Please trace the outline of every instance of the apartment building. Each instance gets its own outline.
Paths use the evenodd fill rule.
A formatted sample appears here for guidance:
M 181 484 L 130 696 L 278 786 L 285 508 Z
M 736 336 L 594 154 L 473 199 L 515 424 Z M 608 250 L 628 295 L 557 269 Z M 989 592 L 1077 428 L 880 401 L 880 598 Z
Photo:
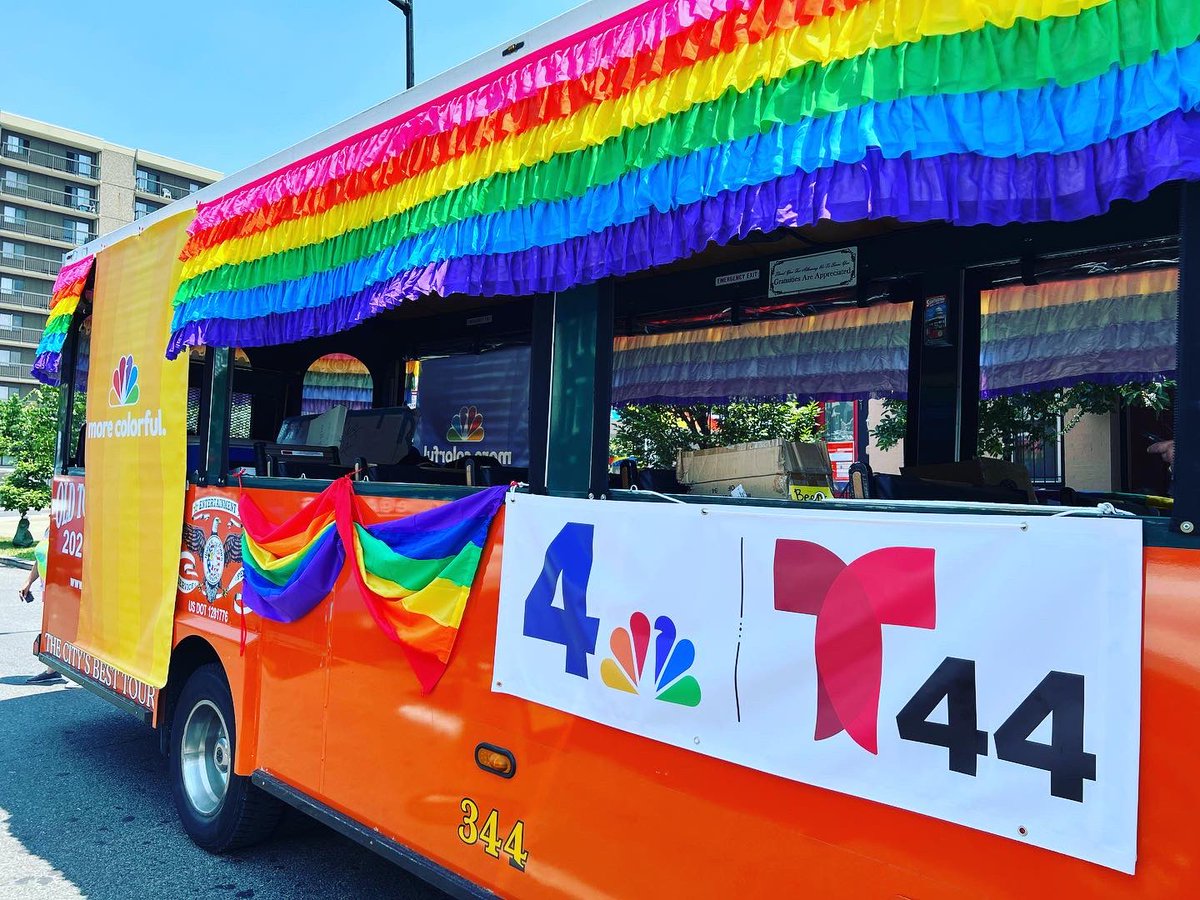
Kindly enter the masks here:
M 77 131 L 0 111 L 0 400 L 26 393 L 38 384 L 28 375 L 48 310 L 52 287 L 64 254 L 104 233 L 110 232 L 220 179 L 220 173 L 143 150 L 127 148 Z

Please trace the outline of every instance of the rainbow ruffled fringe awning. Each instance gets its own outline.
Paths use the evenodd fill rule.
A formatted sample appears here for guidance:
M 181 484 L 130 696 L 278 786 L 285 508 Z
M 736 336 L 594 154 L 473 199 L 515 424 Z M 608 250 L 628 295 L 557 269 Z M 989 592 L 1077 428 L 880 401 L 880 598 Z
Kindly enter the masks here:
M 448 665 L 492 521 L 500 509 L 507 489 L 499 486 L 403 519 L 381 521 L 354 493 L 352 480 L 343 477 L 285 523 L 272 524 L 248 495 L 241 496 L 239 506 L 243 525 L 242 550 L 245 578 L 244 603 L 266 619 L 288 623 L 306 616 L 332 592 L 349 556 L 353 579 L 373 619 L 386 635 L 401 646 L 424 691 L 432 691 Z
M 50 302 L 50 311 L 44 331 L 36 351 L 32 373 L 34 377 L 48 385 L 57 385 L 60 379 L 61 359 L 62 350 L 75 312 L 79 304 L 95 261 L 95 256 L 88 256 L 78 261 L 62 267 L 55 282 Z
M 1075 219 L 1103 212 L 1117 199 L 1141 199 L 1162 182 L 1200 177 L 1200 3 L 1180 0 L 655 0 L 517 62 L 483 82 L 468 86 L 201 207 L 187 243 L 168 356 L 196 344 L 243 346 L 277 344 L 340 331 L 413 297 L 427 294 L 518 295 L 549 292 L 678 260 L 709 245 L 784 226 L 893 217 L 908 222 L 943 220 L 959 224 Z

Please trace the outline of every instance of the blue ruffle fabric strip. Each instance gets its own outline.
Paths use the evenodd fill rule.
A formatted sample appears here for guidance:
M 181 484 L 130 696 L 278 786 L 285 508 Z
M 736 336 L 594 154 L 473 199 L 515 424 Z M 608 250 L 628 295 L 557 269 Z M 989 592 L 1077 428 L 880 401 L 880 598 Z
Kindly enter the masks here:
M 1177 110 L 1200 110 L 1200 43 L 1135 66 L 1112 70 L 1099 78 L 1066 88 L 1052 85 L 1033 90 L 913 97 L 868 105 L 774 129 L 762 135 L 675 158 L 630 174 L 579 197 L 470 219 L 430 231 L 342 267 L 315 273 L 299 280 L 238 291 L 221 291 L 196 298 L 177 308 L 172 329 L 203 318 L 250 319 L 269 314 L 291 313 L 352 294 L 405 272 L 456 258 L 520 253 L 537 247 L 549 247 L 727 192 L 801 172 L 818 172 L 836 165 L 863 162 L 873 150 L 887 159 L 906 157 L 918 160 L 963 153 L 995 158 L 1078 151 L 1110 138 L 1130 134 Z
M 515 296 L 548 293 L 677 261 L 704 249 L 711 241 L 721 245 L 754 232 L 809 225 L 823 220 L 850 221 L 891 218 L 907 222 L 947 221 L 958 225 L 997 224 L 1020 221 L 1071 221 L 1105 212 L 1118 199 L 1141 200 L 1159 185 L 1175 179 L 1200 179 L 1200 113 L 1173 113 L 1136 132 L 1070 153 L 997 158 L 965 153 L 928 159 L 890 159 L 872 147 L 861 162 L 800 173 L 723 194 L 667 212 L 655 211 L 635 221 L 549 247 L 538 247 L 521 253 L 466 257 L 429 264 L 347 296 L 327 293 L 320 306 L 245 318 L 249 308 L 213 309 L 198 321 L 179 307 L 167 355 L 174 357 L 189 343 L 247 346 L 281 344 L 343 331 L 382 311 L 423 295 Z M 289 290 L 279 290 L 280 301 L 261 308 L 291 308 Z

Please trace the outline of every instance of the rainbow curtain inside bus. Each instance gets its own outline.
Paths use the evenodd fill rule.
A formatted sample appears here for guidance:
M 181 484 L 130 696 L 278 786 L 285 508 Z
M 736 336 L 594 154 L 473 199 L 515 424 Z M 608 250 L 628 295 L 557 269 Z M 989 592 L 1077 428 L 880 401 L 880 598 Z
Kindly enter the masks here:
M 306 372 L 303 380 L 301 413 L 305 415 L 319 414 L 339 405 L 352 410 L 371 408 L 374 394 L 372 377 L 366 366 L 355 357 L 345 354 L 327 354 L 314 362 Z

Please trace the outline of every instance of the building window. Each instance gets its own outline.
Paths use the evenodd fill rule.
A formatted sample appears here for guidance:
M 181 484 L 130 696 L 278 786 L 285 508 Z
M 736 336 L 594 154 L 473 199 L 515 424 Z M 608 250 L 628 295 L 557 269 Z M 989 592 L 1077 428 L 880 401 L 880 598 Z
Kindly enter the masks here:
M 9 329 L 16 329 L 24 326 L 24 320 L 22 315 L 18 313 L 0 312 L 0 328 Z
M 88 223 L 83 221 L 78 220 L 64 219 L 63 226 L 63 240 L 79 245 L 86 243 L 90 238 L 90 227 Z
M 0 276 L 0 294 L 5 294 L 10 295 L 24 291 L 25 284 L 23 279 L 5 276 Z
M 159 176 L 155 173 L 149 172 L 138 168 L 136 175 L 136 179 L 137 189 L 145 193 L 158 194 L 160 189 Z
M 24 361 L 22 351 L 16 349 L 4 348 L 0 348 L 0 364 L 22 364 Z
M 13 259 L 24 259 L 25 253 L 25 245 L 9 241 L 4 241 L 0 243 L 0 253 L 4 258 Z
M 85 152 L 74 150 L 67 150 L 67 157 L 68 163 L 67 170 L 84 177 L 93 177 L 93 168 L 94 160 L 91 154 Z
M 0 401 L 11 399 L 11 398 L 20 396 L 20 390 L 17 386 L 0 385 Z
M 5 147 L 7 153 L 11 155 L 23 155 L 27 154 L 29 147 L 28 141 L 16 135 L 10 135 L 6 136 Z
M 90 189 L 78 186 L 68 186 L 66 192 L 68 199 L 68 204 L 77 209 L 94 211 L 93 200 Z
M 26 193 L 28 188 L 28 177 L 26 173 L 17 172 L 12 170 L 6 170 L 4 176 L 5 187 L 10 190 Z
M 151 214 L 161 208 L 155 204 L 142 200 L 135 200 L 134 215 L 135 220 Z
M 8 205 L 3 206 L 3 220 L 6 224 L 15 225 L 24 225 L 26 221 L 26 209 Z

